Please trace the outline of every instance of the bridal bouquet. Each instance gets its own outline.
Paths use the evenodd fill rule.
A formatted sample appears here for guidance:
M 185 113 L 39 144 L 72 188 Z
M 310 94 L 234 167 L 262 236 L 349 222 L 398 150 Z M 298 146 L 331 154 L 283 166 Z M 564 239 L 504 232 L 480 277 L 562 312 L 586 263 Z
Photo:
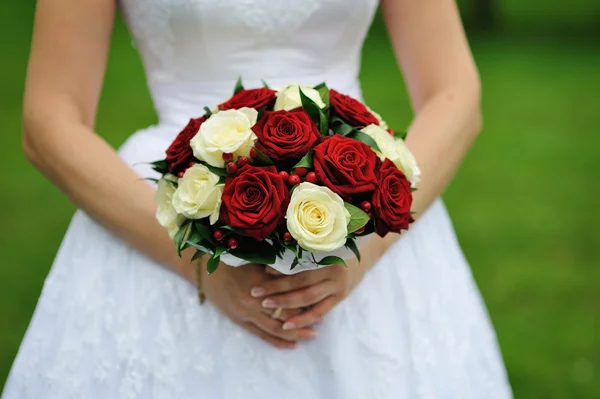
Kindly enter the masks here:
M 220 261 L 233 266 L 249 263 L 267 264 L 288 273 L 299 265 L 345 265 L 344 257 L 353 253 L 360 260 L 358 240 L 374 233 L 384 236 L 389 232 L 398 233 L 408 228 L 413 219 L 411 213 L 412 194 L 420 173 L 414 158 L 406 146 L 402 134 L 395 134 L 377 114 L 358 101 L 327 87 L 324 83 L 314 87 L 292 84 L 278 91 L 268 88 L 244 89 L 239 79 L 233 97 L 212 109 L 206 108 L 203 116 L 191 120 L 166 151 L 166 159 L 151 163 L 154 169 L 163 176 L 157 181 L 157 219 L 174 240 L 178 251 L 191 247 L 197 251 L 194 258 L 208 254 L 207 273 L 215 272 Z

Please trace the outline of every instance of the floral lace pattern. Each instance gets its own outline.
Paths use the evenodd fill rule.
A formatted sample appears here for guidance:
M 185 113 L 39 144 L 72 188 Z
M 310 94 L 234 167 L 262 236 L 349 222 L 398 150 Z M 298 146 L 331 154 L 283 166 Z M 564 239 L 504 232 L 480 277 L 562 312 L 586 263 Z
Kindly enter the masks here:
M 318 326 L 319 338 L 289 351 L 277 349 L 252 336 L 219 313 L 210 303 L 199 307 L 194 286 L 124 244 L 79 210 L 75 215 L 44 286 L 38 305 L 6 384 L 2 399 L 63 399 L 67 398 L 170 399 L 368 398 L 373 399 L 420 398 L 511 398 L 510 390 L 492 327 L 443 205 L 439 200 L 378 262 L 354 292 L 328 314 L 324 323 Z M 160 158 L 183 121 L 205 105 L 215 104 L 226 96 L 238 74 L 259 85 L 261 78 L 313 82 L 325 80 L 341 91 L 361 98 L 357 80 L 361 46 L 378 1 L 374 0 L 123 0 L 119 2 L 142 56 L 161 123 L 133 134 L 118 153 L 143 177 L 153 176 L 149 168 L 141 163 Z

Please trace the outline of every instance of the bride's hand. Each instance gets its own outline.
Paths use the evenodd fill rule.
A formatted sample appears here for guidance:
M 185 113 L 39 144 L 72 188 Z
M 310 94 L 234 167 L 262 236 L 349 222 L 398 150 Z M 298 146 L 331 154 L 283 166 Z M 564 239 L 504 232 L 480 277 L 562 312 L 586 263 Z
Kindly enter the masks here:
M 276 309 L 280 307 L 288 310 L 295 309 L 301 309 L 312 306 L 309 310 L 290 318 L 284 323 L 282 328 L 287 331 L 293 331 L 313 325 L 321 321 L 327 312 L 344 299 L 358 284 L 363 278 L 367 268 L 354 261 L 348 261 L 348 267 L 336 265 L 299 273 L 294 275 L 280 277 L 268 280 L 254 286 L 250 292 L 253 297 L 262 299 L 261 304 L 264 309 Z
M 282 329 L 283 322 L 302 312 L 298 309 L 284 310 L 277 319 L 271 317 L 275 309 L 263 308 L 259 299 L 250 296 L 251 287 L 264 284 L 274 278 L 265 272 L 265 267 L 255 264 L 245 265 L 241 267 L 231 267 L 221 263 L 216 272 L 208 276 L 203 266 L 202 286 L 208 300 L 233 321 L 255 335 L 279 348 L 294 348 L 297 341 L 314 339 L 316 335 L 316 330 L 308 328 L 303 328 L 291 331 L 286 331 Z

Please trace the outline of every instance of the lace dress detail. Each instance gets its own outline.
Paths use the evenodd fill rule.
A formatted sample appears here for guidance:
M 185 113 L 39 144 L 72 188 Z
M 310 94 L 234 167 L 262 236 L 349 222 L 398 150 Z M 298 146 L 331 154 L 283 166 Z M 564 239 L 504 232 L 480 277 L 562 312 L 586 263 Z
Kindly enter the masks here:
M 127 399 L 272 399 L 290 399 L 507 398 L 512 397 L 492 327 L 442 202 L 438 200 L 372 269 L 356 290 L 328 314 L 324 323 L 318 326 L 319 337 L 290 351 L 279 350 L 250 335 L 221 314 L 209 303 L 199 307 L 194 289 L 189 283 L 124 244 L 79 210 L 74 217 L 44 285 L 38 305 L 5 386 L 2 399 L 122 398 Z M 212 106 L 230 95 L 234 82 L 241 74 L 248 86 L 259 86 L 262 78 L 276 86 L 295 81 L 308 84 L 326 81 L 333 87 L 360 99 L 358 77 L 361 47 L 378 2 L 374 0 L 120 0 L 120 6 L 143 59 L 151 94 L 160 119 L 157 125 L 135 132 L 119 150 L 119 155 L 143 177 L 153 176 L 152 170 L 140 163 L 162 158 L 165 149 L 189 117 L 196 116 L 204 106 Z

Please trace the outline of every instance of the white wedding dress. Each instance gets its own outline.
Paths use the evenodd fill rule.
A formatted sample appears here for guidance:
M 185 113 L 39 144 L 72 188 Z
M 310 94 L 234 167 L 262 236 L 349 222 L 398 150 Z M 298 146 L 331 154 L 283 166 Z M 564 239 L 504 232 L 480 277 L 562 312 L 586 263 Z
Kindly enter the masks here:
M 295 350 L 281 350 L 264 343 L 224 317 L 209 303 L 199 307 L 194 286 L 124 244 L 80 211 L 75 214 L 46 282 L 34 315 L 6 384 L 2 399 L 198 399 L 280 399 L 511 398 L 511 394 L 495 334 L 442 202 L 438 200 L 376 264 L 356 290 L 328 314 L 315 341 L 301 342 Z M 134 133 L 118 152 L 143 177 L 154 175 L 148 167 L 138 163 L 161 159 L 168 145 L 187 121 L 231 95 L 235 80 L 242 74 L 246 87 L 258 87 L 262 78 L 277 87 L 291 82 L 315 84 L 325 81 L 338 90 L 361 99 L 358 76 L 362 43 L 378 3 L 372 0 L 120 0 L 120 5 L 144 61 L 149 85 L 160 120 L 157 125 Z

